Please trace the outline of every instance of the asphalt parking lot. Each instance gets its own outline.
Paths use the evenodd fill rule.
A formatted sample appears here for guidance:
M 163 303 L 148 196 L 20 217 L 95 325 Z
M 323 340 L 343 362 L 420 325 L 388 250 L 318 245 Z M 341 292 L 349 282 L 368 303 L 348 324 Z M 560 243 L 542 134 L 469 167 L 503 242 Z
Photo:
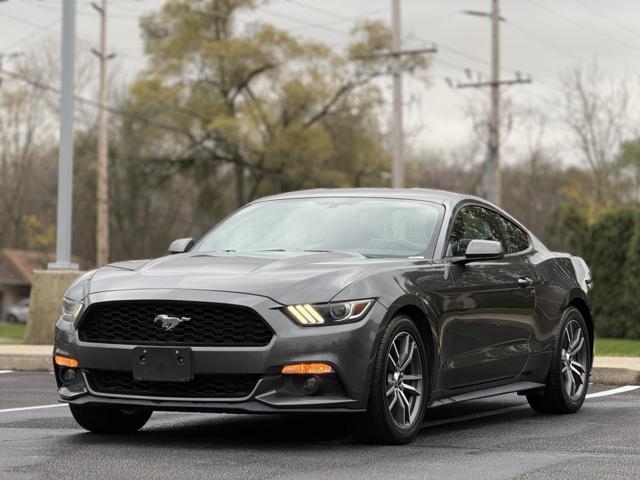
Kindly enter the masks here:
M 429 418 L 416 442 L 409 446 L 395 447 L 363 445 L 355 442 L 342 417 L 305 416 L 301 417 L 197 414 L 193 413 L 156 413 L 142 431 L 134 435 L 105 436 L 86 433 L 76 426 L 66 406 L 57 406 L 53 378 L 50 374 L 2 372 L 0 376 L 0 479 L 55 479 L 98 478 L 184 479 L 191 478 L 259 479 L 271 478 L 286 479 L 380 478 L 517 479 L 640 479 L 640 387 L 590 386 L 590 396 L 579 414 L 564 416 L 537 415 L 527 407 L 524 398 L 512 395 L 429 410 Z

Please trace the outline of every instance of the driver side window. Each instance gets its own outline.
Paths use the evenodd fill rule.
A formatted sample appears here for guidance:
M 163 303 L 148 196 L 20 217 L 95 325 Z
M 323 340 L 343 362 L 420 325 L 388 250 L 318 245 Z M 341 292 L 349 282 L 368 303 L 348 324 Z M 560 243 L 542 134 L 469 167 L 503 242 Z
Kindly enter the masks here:
M 467 247 L 471 240 L 487 240 L 500 241 L 504 247 L 506 236 L 504 229 L 504 225 L 499 215 L 487 209 L 477 206 L 468 206 L 462 208 L 457 214 L 450 233 L 447 251 L 447 256 L 464 256 Z

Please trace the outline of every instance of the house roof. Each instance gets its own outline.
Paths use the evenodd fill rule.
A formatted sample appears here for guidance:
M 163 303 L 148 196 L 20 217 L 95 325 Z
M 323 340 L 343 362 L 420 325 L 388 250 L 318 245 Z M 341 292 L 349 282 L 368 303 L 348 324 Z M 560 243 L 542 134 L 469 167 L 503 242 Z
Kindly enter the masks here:
M 46 268 L 47 264 L 55 260 L 55 254 L 51 252 L 42 252 L 30 250 L 25 250 L 5 248 L 0 250 L 0 285 L 10 285 L 27 286 L 31 285 L 33 270 Z

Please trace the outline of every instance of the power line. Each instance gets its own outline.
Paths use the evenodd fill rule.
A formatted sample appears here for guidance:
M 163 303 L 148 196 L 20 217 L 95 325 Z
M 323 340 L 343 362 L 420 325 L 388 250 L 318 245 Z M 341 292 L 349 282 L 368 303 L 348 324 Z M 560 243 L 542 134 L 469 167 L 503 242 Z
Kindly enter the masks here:
M 293 16 L 279 12 L 275 12 L 270 10 L 262 10 L 262 13 L 266 13 L 266 14 L 284 19 L 295 22 L 302 25 L 313 28 L 318 28 L 345 36 L 351 36 L 350 33 L 343 30 L 336 29 L 331 27 L 326 24 L 309 22 Z
M 61 22 L 61 16 L 55 20 L 47 24 L 40 26 L 35 30 L 21 37 L 17 40 L 11 43 L 4 46 L 2 50 L 4 51 L 9 50 L 16 46 L 21 44 L 30 38 L 44 31 L 45 31 Z
M 103 104 L 97 101 L 80 96 L 74 94 L 74 100 L 78 102 L 98 109 L 103 108 L 111 114 L 130 119 L 139 121 L 151 126 L 174 133 L 183 134 L 186 132 L 176 127 L 160 123 L 150 119 L 146 116 L 122 110 L 112 106 Z M 30 78 L 25 75 L 3 69 L 0 69 L 0 73 L 12 78 L 22 81 L 38 89 L 60 95 L 61 90 L 43 82 Z
M 0 16 L 3 16 L 11 19 L 20 23 L 38 28 L 42 28 L 43 26 L 37 23 L 30 20 L 24 19 L 15 15 L 7 13 L 4 11 L 0 11 Z
M 268 10 L 261 11 L 277 16 L 305 25 L 305 27 L 290 29 L 286 29 L 287 32 L 294 33 L 312 28 L 318 28 L 328 30 L 346 36 L 352 36 L 349 31 L 335 29 L 330 27 L 348 22 L 356 22 L 359 20 L 364 20 L 371 16 L 388 11 L 387 6 L 364 12 L 356 16 L 351 17 L 338 14 L 334 12 L 304 3 L 297 0 L 287 0 L 287 1 L 307 10 L 319 12 L 337 19 L 337 22 L 323 23 L 313 23 L 285 14 Z M 421 26 L 428 25 L 442 21 L 452 17 L 457 14 L 457 11 L 453 11 L 446 14 L 428 18 L 421 22 Z
M 347 17 L 325 9 L 306 4 L 298 0 L 287 0 L 288 2 L 309 10 L 318 12 L 345 21 L 354 21 L 362 17 Z M 441 49 L 476 62 L 482 63 L 487 66 L 491 66 L 491 63 L 487 60 L 445 45 L 438 43 L 438 45 Z M 432 17 L 421 22 L 422 26 L 445 20 L 459 14 L 457 9 L 446 14 Z M 536 36 L 536 39 L 548 44 L 552 48 L 563 51 L 563 53 L 571 55 L 575 58 L 579 58 L 565 51 L 559 47 L 552 45 Z M 521 30 L 530 36 L 535 36 L 519 25 L 514 25 L 514 27 Z M 330 30 L 346 36 L 350 35 L 348 32 L 332 29 Z M 423 42 L 427 41 L 412 34 L 406 38 L 414 38 Z M 518 69 L 509 67 L 510 73 L 517 73 Z M 313 24 L 318 28 L 324 28 L 325 24 Z M 308 23 L 302 20 L 288 17 L 293 20 Z M 387 8 L 374 11 L 376 12 L 385 10 Z
M 443 50 L 444 51 L 486 66 L 491 66 L 491 62 L 484 58 L 471 54 L 465 52 L 435 40 L 434 44 L 437 45 L 441 55 Z M 501 65 L 501 72 L 505 73 L 516 74 L 522 70 L 510 65 L 505 65 L 503 62 Z M 556 87 L 552 85 L 553 82 L 537 74 L 535 76 L 536 81 L 545 85 L 554 90 Z M 408 38 L 413 38 L 422 42 L 427 42 L 427 40 L 412 33 Z M 508 68 L 502 68 L 503 64 Z
M 334 12 L 327 10 L 295 0 L 287 0 L 287 2 L 299 6 L 308 10 L 314 11 L 329 16 L 343 20 L 348 21 L 352 21 L 352 18 L 337 14 Z M 386 6 L 385 9 L 386 11 Z
M 400 177 L 399 173 L 401 169 L 401 157 L 399 145 L 401 145 L 401 140 L 397 139 L 401 137 L 401 131 L 402 119 L 398 119 L 398 109 L 394 107 L 394 133 L 393 137 L 394 141 L 394 179 Z M 493 79 L 489 82 L 483 82 L 481 81 L 459 85 L 461 88 L 474 86 L 475 87 L 489 86 L 493 89 L 499 85 L 506 86 L 531 82 L 531 77 L 523 78 L 517 70 L 512 69 L 517 76 L 513 79 L 499 80 Z M 494 62 L 489 62 L 486 60 L 448 46 L 442 46 L 443 50 L 451 52 L 459 56 L 487 65 L 492 66 Z M 289 0 L 290 3 L 330 16 L 344 20 L 345 17 L 324 9 L 313 6 L 307 5 L 297 0 Z M 490 156 L 494 159 L 496 174 L 498 174 L 499 150 L 495 145 L 499 141 L 495 138 L 490 143 Z M 450 13 L 433 18 L 431 22 L 440 21 L 451 17 L 458 12 L 452 12 Z M 495 189 L 497 194 L 496 199 L 500 196 L 500 190 L 499 181 L 494 178 L 492 182 L 492 190 Z M 438 59 L 442 63 L 446 65 L 447 61 Z M 347 32 L 337 32 L 343 35 L 348 35 Z M 563 50 L 560 47 L 552 46 L 552 48 Z M 459 66 L 449 62 L 456 68 Z M 523 32 L 527 29 L 520 28 Z M 494 118 L 493 125 L 497 122 Z M 490 175 L 489 176 L 496 177 L 497 175 Z M 298 18 L 293 21 L 300 21 Z M 330 31 L 337 31 L 335 28 Z M 498 111 L 494 106 L 493 110 Z M 498 136 L 495 133 L 492 137 Z M 398 180 L 394 180 L 395 185 Z M 424 25 L 423 21 L 420 25 Z M 498 72 L 500 68 L 498 64 Z M 491 103 L 495 105 L 495 101 Z M 497 117 L 497 113 L 493 116 Z M 532 34 L 529 36 L 536 36 Z
M 139 14 L 141 17 L 145 12 L 132 7 L 136 5 L 139 6 L 146 7 L 141 0 L 136 0 L 132 2 L 117 2 L 109 1 L 109 5 L 113 7 L 127 12 Z
M 553 9 L 551 9 L 541 4 L 534 0 L 529 0 L 529 3 L 544 11 L 548 14 L 562 19 L 581 28 L 591 31 L 622 45 L 635 50 L 640 50 L 640 46 L 628 42 L 608 33 L 578 21 L 564 14 Z
M 31 2 L 26 3 L 33 7 L 35 7 L 48 12 L 53 12 L 58 10 L 57 6 L 46 4 L 42 4 L 42 2 L 37 2 L 33 3 Z M 135 20 L 139 19 L 139 15 L 117 14 L 113 14 L 109 16 L 120 19 Z M 79 15 L 93 17 L 94 14 L 90 11 L 84 11 L 79 9 L 75 12 Z M 85 4 L 83 5 L 87 6 L 90 4 Z
M 585 60 L 573 53 L 548 41 L 527 29 L 511 21 L 506 22 L 507 25 L 534 39 L 550 48 L 551 48 L 569 57 L 576 59 L 580 61 L 584 61 Z
M 324 26 L 330 26 L 341 25 L 348 22 L 357 22 L 358 20 L 362 20 L 371 16 L 379 14 L 387 11 L 388 9 L 385 7 L 372 10 L 365 12 L 360 16 L 352 17 L 348 19 L 347 18 L 325 23 L 321 24 L 317 27 L 309 27 L 305 26 L 291 29 L 285 29 L 289 34 L 296 33 L 303 31 L 306 31 L 310 29 L 321 28 Z M 345 31 L 345 35 L 350 33 Z
M 619 27 L 636 36 L 640 36 L 639 32 L 629 27 L 625 24 L 601 10 L 593 8 L 593 7 L 586 4 L 580 0 L 575 0 L 573 1 L 583 8 L 590 11 L 596 15 L 605 19 Z

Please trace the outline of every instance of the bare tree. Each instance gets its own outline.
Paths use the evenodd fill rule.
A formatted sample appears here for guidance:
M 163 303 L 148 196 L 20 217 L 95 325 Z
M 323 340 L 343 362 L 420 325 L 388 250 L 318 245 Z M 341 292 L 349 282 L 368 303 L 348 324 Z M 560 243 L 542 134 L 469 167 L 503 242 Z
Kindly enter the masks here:
M 627 79 L 615 81 L 605 75 L 596 62 L 587 66 L 574 68 L 562 76 L 564 108 L 564 121 L 573 135 L 574 145 L 578 150 L 582 159 L 592 172 L 593 176 L 596 201 L 607 204 L 613 200 L 611 185 L 614 163 L 621 144 L 633 134 L 632 126 L 633 98 L 630 92 L 629 84 Z
M 43 249 L 52 248 L 54 240 L 55 210 L 56 167 L 57 154 L 56 143 L 58 119 L 58 97 L 56 90 L 58 86 L 59 52 L 56 42 L 45 40 L 34 44 L 24 46 L 25 53 L 16 61 L 4 64 L 0 75 L 4 81 L 0 90 L 0 225 L 0 245 Z M 87 52 L 78 54 L 77 83 L 80 87 L 75 94 L 82 95 L 92 88 L 93 61 Z M 86 128 L 95 121 L 95 107 L 90 109 L 79 107 L 77 111 L 78 126 Z
M 52 140 L 46 117 L 41 114 L 46 107 L 45 102 L 46 94 L 34 86 L 5 78 L 0 94 L 0 213 L 3 227 L 0 233 L 4 244 L 17 246 L 26 243 L 23 221 L 25 216 L 33 207 L 39 196 L 39 191 L 36 187 L 37 181 L 48 173 L 43 171 L 46 154 L 46 144 Z M 17 67 L 20 72 L 31 75 L 34 73 L 23 63 Z

